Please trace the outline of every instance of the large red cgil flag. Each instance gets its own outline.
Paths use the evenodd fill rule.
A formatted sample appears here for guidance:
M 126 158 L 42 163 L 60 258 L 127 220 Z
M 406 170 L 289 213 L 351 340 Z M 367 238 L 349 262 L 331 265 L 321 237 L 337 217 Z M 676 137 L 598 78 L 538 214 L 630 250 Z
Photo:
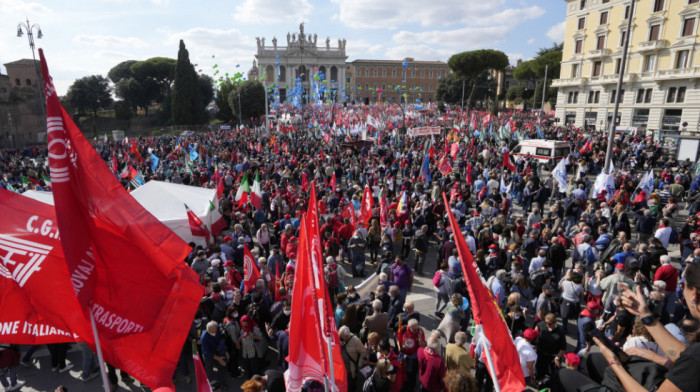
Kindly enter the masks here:
M 518 354 L 509 331 L 494 297 L 477 271 L 477 266 L 451 210 L 447 208 L 447 213 L 457 247 L 460 260 L 470 296 L 474 321 L 477 326 L 481 326 L 483 335 L 490 343 L 489 350 L 491 354 L 496 374 L 502 392 L 520 392 L 526 389 L 526 386 Z M 442 195 L 445 205 L 449 205 L 444 191 Z
M 105 360 L 125 371 L 152 389 L 172 386 L 172 375 L 203 292 L 196 275 L 183 261 L 192 248 L 141 206 L 122 186 L 60 104 L 50 76 L 44 53 L 39 49 L 46 100 L 49 165 L 54 198 L 56 221 L 73 291 L 83 316 L 87 318 L 93 313 Z
M 503 162 L 503 166 L 506 168 L 510 169 L 510 170 L 515 172 L 516 171 L 516 167 L 513 164 L 510 159 L 509 152 L 507 151 L 504 152 Z

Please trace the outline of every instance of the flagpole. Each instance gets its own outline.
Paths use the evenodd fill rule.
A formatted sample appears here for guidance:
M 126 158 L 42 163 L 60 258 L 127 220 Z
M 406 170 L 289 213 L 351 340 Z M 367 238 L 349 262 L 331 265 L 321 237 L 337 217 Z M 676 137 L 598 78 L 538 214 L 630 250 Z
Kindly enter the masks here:
M 330 374 L 326 377 L 329 385 L 327 387 L 327 391 L 330 392 L 334 391 L 336 388 L 335 382 L 334 363 L 332 352 L 332 337 L 330 333 L 327 333 L 326 336 L 329 362 L 329 370 Z M 327 324 L 330 320 L 326 320 Z
M 96 351 L 98 358 L 99 366 L 105 392 L 110 392 L 110 388 L 105 367 L 105 362 L 103 356 L 98 333 L 92 309 L 92 307 L 89 307 L 89 312 L 92 329 L 93 334 L 95 341 Z
M 482 329 L 482 325 L 477 325 L 477 330 L 480 335 L 483 353 L 486 355 L 487 363 L 494 387 L 494 392 L 501 392 L 501 390 L 496 373 L 491 354 L 490 349 L 491 344 L 483 333 Z

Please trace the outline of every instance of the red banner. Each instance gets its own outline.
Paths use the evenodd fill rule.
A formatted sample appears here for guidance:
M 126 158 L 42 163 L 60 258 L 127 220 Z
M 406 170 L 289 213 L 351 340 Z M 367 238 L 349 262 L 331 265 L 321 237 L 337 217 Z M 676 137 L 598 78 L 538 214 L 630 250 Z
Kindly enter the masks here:
M 254 290 L 256 281 L 260 279 L 261 275 L 257 266 L 254 261 L 251 253 L 246 245 L 244 245 L 244 293 Z
M 359 222 L 363 224 L 367 224 L 372 216 L 372 212 L 373 202 L 372 193 L 368 185 L 365 185 L 363 196 L 361 204 Z
M 501 391 L 506 392 L 519 392 L 525 390 L 526 386 L 518 354 L 509 331 L 494 297 L 477 271 L 477 266 L 451 210 L 447 208 L 447 213 L 457 247 L 460 260 L 470 296 L 474 321 L 476 325 L 481 327 L 484 336 L 490 344 L 490 351 Z M 449 205 L 445 193 L 443 192 L 443 200 L 445 205 Z
M 172 385 L 172 375 L 203 291 L 195 273 L 182 262 L 191 249 L 185 242 L 141 206 L 123 187 L 59 103 L 43 53 L 40 48 L 41 65 L 46 98 L 48 151 L 56 218 L 71 284 L 85 318 L 93 312 L 105 359 L 128 373 L 152 389 Z
M 512 171 L 516 171 L 516 167 L 513 164 L 510 159 L 509 152 L 505 150 L 503 160 L 503 165 L 504 167 L 509 169 Z
M 73 292 L 59 237 L 53 207 L 48 205 L 0 188 L 0 213 L 3 218 L 2 230 L 0 234 L 0 341 L 15 344 L 43 344 L 75 341 L 74 334 L 88 338 L 92 336 L 89 320 L 83 314 Z

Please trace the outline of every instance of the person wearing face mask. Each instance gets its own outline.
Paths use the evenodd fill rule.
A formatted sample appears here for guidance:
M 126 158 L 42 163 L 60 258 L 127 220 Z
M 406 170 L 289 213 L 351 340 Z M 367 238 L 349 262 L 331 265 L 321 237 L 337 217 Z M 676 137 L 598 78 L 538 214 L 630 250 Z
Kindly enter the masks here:
M 589 301 L 584 309 L 580 313 L 577 320 L 578 333 L 578 337 L 577 344 L 575 352 L 579 353 L 578 352 L 583 349 L 589 347 L 586 347 L 586 343 L 584 338 L 585 334 L 586 325 L 590 323 L 595 323 L 600 314 L 602 310 L 602 306 L 598 303 L 594 301 Z
M 280 330 L 286 329 L 290 319 L 291 311 L 291 300 L 283 300 L 283 306 L 282 311 L 277 314 L 269 325 L 268 330 L 268 335 L 271 336 Z
M 219 330 L 217 321 L 209 321 L 206 326 L 206 330 L 202 332 L 200 340 L 204 365 L 207 378 L 211 381 L 216 381 L 223 385 L 225 384 L 225 378 L 223 372 L 226 366 L 225 357 L 226 350 L 224 338 Z
M 225 332 L 225 338 L 226 348 L 229 355 L 229 360 L 227 363 L 227 369 L 233 378 L 241 377 L 242 373 L 239 367 L 239 361 L 241 346 L 241 330 L 239 322 L 240 321 L 238 305 L 232 305 L 227 309 L 227 313 L 222 327 Z
M 507 325 L 510 330 L 513 337 L 519 336 L 526 328 L 526 321 L 521 307 L 516 305 L 506 315 L 505 320 Z

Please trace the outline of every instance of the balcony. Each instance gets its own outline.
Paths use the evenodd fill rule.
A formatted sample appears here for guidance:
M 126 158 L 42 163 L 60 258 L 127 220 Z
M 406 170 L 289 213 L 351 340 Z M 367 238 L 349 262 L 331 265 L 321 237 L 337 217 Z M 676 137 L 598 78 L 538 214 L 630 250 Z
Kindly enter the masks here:
M 608 56 L 611 54 L 611 50 L 606 48 L 602 48 L 604 49 L 598 49 L 589 51 L 589 58 L 599 58 L 603 57 Z
M 587 78 L 583 77 L 576 77 L 572 78 L 564 78 L 556 79 L 552 81 L 552 87 L 562 87 L 581 86 L 587 83 Z
M 619 79 L 619 74 L 610 74 L 606 75 L 603 75 L 601 79 L 598 80 L 603 84 L 617 84 L 617 83 Z M 631 73 L 633 74 L 627 74 L 623 76 L 623 83 L 628 83 L 632 82 L 637 79 L 637 74 Z
M 639 47 L 637 51 L 642 52 L 656 51 L 667 48 L 667 41 L 665 40 L 655 40 L 653 41 L 647 41 L 639 43 Z
M 695 77 L 700 76 L 700 67 L 688 67 L 686 68 L 672 69 L 660 70 L 657 72 L 656 79 L 687 79 Z

